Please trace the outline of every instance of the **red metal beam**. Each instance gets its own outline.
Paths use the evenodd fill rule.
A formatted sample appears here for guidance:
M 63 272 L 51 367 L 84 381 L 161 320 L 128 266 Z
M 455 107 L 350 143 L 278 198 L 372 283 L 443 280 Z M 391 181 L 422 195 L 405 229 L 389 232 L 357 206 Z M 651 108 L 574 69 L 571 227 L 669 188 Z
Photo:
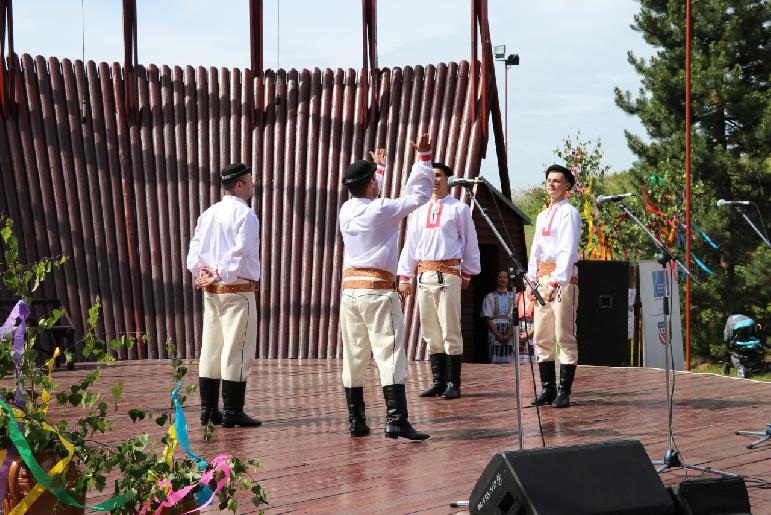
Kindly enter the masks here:
M 488 135 L 489 104 L 488 101 L 488 82 L 492 67 L 492 53 L 488 19 L 487 0 L 479 0 L 479 15 L 478 19 L 480 31 L 482 49 L 481 78 L 481 106 L 482 112 L 481 125 L 483 141 L 487 141 Z M 485 158 L 486 152 L 486 146 L 482 148 L 481 156 Z
M 263 0 L 249 0 L 250 38 L 251 78 L 258 83 L 262 83 L 264 68 L 264 35 L 263 12 Z M 255 110 L 257 115 L 257 126 L 262 127 L 263 120 L 264 98 L 261 87 L 257 88 L 258 93 L 254 94 L 254 83 L 248 80 L 249 86 L 247 89 L 247 105 L 251 105 L 250 101 L 253 94 L 255 98 L 254 108 L 249 111 L 250 128 L 255 128 L 254 119 Z
M 12 0 L 0 0 L 0 112 L 4 117 L 10 114 L 14 111 L 15 85 L 15 67 L 11 66 L 6 67 L 6 56 L 5 52 L 6 42 L 6 34 L 7 32 L 8 55 L 8 63 L 15 58 L 13 43 L 13 27 Z
M 691 44 L 692 32 L 691 0 L 686 0 L 686 83 L 685 87 L 686 105 L 685 119 L 686 131 L 685 154 L 686 182 L 685 189 L 686 211 L 686 269 L 690 274 L 691 264 L 691 240 L 692 236 L 691 223 Z M 691 278 L 686 273 L 686 304 L 685 323 L 686 327 L 685 344 L 685 360 L 686 370 L 690 370 L 691 319 Z
M 472 17 L 471 58 L 471 89 L 474 100 L 471 104 L 470 116 L 472 121 L 479 119 L 481 126 L 483 140 L 487 142 L 488 134 L 488 119 L 490 114 L 488 94 L 488 82 L 492 72 L 494 74 L 488 17 L 487 0 L 472 0 Z M 478 49 L 481 40 L 482 57 L 478 67 Z M 485 157 L 486 148 L 482 148 L 480 156 Z
M 377 38 L 377 0 L 362 0 L 362 44 L 363 74 L 369 73 L 370 76 L 369 81 L 368 114 L 365 125 L 375 121 L 377 119 L 378 107 L 377 102 L 379 97 L 378 92 L 379 88 L 378 71 Z M 363 110 L 364 106 L 360 104 L 359 111 Z
M 478 88 L 477 87 L 477 75 L 476 71 L 478 39 L 477 27 L 478 7 L 479 0 L 471 0 L 471 64 L 470 72 L 471 80 L 471 90 L 473 97 L 471 104 L 470 116 L 471 120 L 476 120 L 476 101 Z
M 129 122 L 134 118 L 131 114 L 132 108 L 136 106 L 136 85 L 135 68 L 138 63 L 137 38 L 137 19 L 136 0 L 123 0 L 123 31 L 124 53 L 124 79 L 125 83 L 124 100 L 123 108 Z

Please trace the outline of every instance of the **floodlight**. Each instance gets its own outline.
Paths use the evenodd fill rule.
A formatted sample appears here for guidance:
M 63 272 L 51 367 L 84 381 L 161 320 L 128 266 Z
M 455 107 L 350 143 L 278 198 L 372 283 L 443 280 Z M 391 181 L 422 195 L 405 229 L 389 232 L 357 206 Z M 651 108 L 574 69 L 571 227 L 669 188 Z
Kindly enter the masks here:
M 517 54 L 511 54 L 506 58 L 505 62 L 506 66 L 519 65 L 519 55 Z

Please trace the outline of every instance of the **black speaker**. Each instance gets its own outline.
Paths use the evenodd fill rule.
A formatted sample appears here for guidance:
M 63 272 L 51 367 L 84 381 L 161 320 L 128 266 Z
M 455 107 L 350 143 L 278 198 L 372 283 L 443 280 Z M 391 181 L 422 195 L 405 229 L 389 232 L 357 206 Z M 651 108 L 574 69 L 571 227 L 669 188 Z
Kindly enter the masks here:
M 469 498 L 469 510 L 471 514 L 536 515 L 582 515 L 587 514 L 650 515 L 674 513 L 674 503 L 658 476 L 640 441 L 607 441 L 591 444 L 500 452 L 494 456 L 482 473 Z
M 750 514 L 751 507 L 747 490 L 742 478 L 721 478 L 714 478 L 691 480 L 687 480 L 671 487 L 671 491 L 679 506 L 679 513 L 686 515 L 729 515 Z
M 628 311 L 629 263 L 625 261 L 608 261 L 582 260 L 578 263 L 578 278 L 579 296 L 576 333 L 578 344 L 579 364 L 610 366 L 629 366 L 631 362 L 631 345 L 629 341 L 627 323 Z

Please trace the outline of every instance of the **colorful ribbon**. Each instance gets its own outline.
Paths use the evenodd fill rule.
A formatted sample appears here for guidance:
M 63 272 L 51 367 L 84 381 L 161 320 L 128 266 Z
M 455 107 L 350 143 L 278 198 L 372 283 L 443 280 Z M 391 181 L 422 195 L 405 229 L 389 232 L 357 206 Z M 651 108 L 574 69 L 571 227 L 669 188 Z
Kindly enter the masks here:
M 6 412 L 10 419 L 9 424 L 9 435 L 24 462 L 39 485 L 44 489 L 49 491 L 63 504 L 96 511 L 111 511 L 124 505 L 127 501 L 126 497 L 122 495 L 114 497 L 95 506 L 84 506 L 74 499 L 64 487 L 53 484 L 53 476 L 62 472 L 74 453 L 74 445 L 68 441 L 55 429 L 45 422 L 42 426 L 48 431 L 52 432 L 58 436 L 62 444 L 68 450 L 68 456 L 58 462 L 52 469 L 52 475 L 47 474 L 34 457 L 28 443 L 18 427 L 18 423 L 13 408 L 0 399 L 0 407 Z M 11 512 L 14 515 L 25 513 L 30 505 L 24 506 L 20 505 Z
M 18 318 L 19 324 L 14 335 L 13 342 L 13 348 L 17 382 L 16 387 L 16 396 L 14 404 L 19 407 L 23 407 L 23 402 L 21 398 L 21 375 L 20 366 L 24 348 L 24 342 L 27 319 L 30 313 L 30 308 L 26 302 L 20 300 L 16 304 L 5 322 L 0 328 L 0 339 L 4 337 L 14 330 Z
M 146 503 L 140 512 L 140 515 L 145 515 L 154 503 L 158 503 L 155 513 L 158 514 L 166 507 L 172 507 L 179 503 L 192 491 L 199 487 L 196 492 L 197 506 L 193 509 L 184 513 L 191 513 L 205 508 L 214 501 L 217 492 L 221 490 L 229 480 L 231 472 L 228 461 L 232 456 L 224 454 L 218 456 L 213 459 L 211 467 L 204 472 L 199 482 L 182 488 L 173 492 L 171 483 L 165 479 L 159 482 L 160 487 L 167 491 L 166 500 L 160 503 L 157 498 Z M 218 470 L 223 471 L 223 478 L 218 482 L 213 492 L 207 485 L 214 479 L 215 475 Z M 206 498 L 204 503 L 198 505 L 198 501 L 202 489 L 207 489 L 211 494 Z
M 16 373 L 17 384 L 14 404 L 18 406 L 22 405 L 21 394 L 21 384 L 20 369 L 21 359 L 24 348 L 24 340 L 26 329 L 26 322 L 30 312 L 30 308 L 24 301 L 20 300 L 16 304 L 4 323 L 0 328 L 0 340 L 13 331 L 18 319 L 19 325 L 13 339 L 13 351 Z M 0 499 L 5 499 L 7 492 L 9 470 L 12 463 L 19 455 L 17 449 L 12 444 L 4 453 L 3 461 L 0 467 Z
M 36 500 L 44 493 L 45 489 L 38 483 L 25 496 L 17 505 L 11 513 L 15 515 L 23 515 Z M 68 451 L 68 456 L 58 462 L 48 473 L 52 477 L 61 473 L 70 461 L 74 452 L 74 447 L 59 434 L 60 433 L 44 422 L 43 427 L 51 432 L 55 433 Z M 47 374 L 50 380 L 55 362 L 60 353 L 60 349 L 57 347 L 52 356 L 46 363 Z M 42 401 L 41 410 L 44 415 L 47 413 L 50 397 L 48 390 L 44 389 L 41 396 Z M 18 409 L 16 414 L 19 421 L 24 421 L 24 413 Z
M 0 339 L 12 331 L 18 318 L 19 322 L 14 335 L 13 346 L 17 383 L 16 388 L 15 409 L 0 399 L 0 406 L 9 416 L 9 435 L 13 444 L 6 450 L 0 472 L 0 498 L 5 498 L 7 492 L 8 476 L 10 465 L 14 459 L 20 456 L 38 483 L 34 486 L 8 515 L 23 515 L 45 490 L 49 490 L 62 503 L 82 508 L 87 508 L 73 499 L 64 487 L 52 485 L 53 477 L 62 473 L 71 460 L 75 450 L 74 445 L 67 440 L 54 428 L 46 422 L 41 425 L 44 429 L 57 435 L 62 444 L 69 454 L 62 459 L 47 474 L 35 459 L 27 441 L 19 427 L 19 423 L 25 420 L 25 414 L 18 408 L 23 408 L 25 403 L 21 397 L 21 362 L 23 354 L 27 319 L 30 313 L 29 306 L 23 301 L 19 301 L 0 330 Z M 97 511 L 110 511 L 126 503 L 125 496 L 118 496 L 90 508 Z M 45 389 L 42 394 L 42 413 L 46 415 L 51 394 Z M 49 379 L 55 362 L 60 352 L 57 347 L 52 357 L 46 363 Z
M 169 442 L 164 452 L 164 459 L 171 465 L 175 447 L 178 442 L 187 455 L 196 462 L 203 474 L 198 482 L 184 487 L 176 491 L 172 490 L 172 485 L 166 478 L 160 481 L 159 486 L 166 491 L 166 499 L 162 502 L 157 498 L 148 501 L 141 509 L 140 515 L 144 515 L 156 503 L 156 514 L 160 513 L 165 507 L 171 507 L 182 501 L 189 493 L 194 492 L 197 507 L 187 513 L 202 509 L 210 505 L 214 500 L 216 495 L 227 483 L 231 475 L 231 470 L 228 463 L 231 456 L 225 454 L 214 457 L 210 468 L 204 459 L 190 450 L 188 428 L 184 411 L 179 401 L 179 393 L 183 382 L 179 382 L 176 388 L 172 391 L 171 396 L 175 409 L 175 418 L 174 423 L 169 430 Z M 223 471 L 223 477 L 217 484 L 213 491 L 208 485 L 214 478 L 217 470 Z
M 702 236 L 713 249 L 717 249 L 720 247 L 716 244 L 715 244 L 704 230 L 698 226 L 693 222 L 691 222 L 692 227 L 699 232 Z
M 177 386 L 171 394 L 172 400 L 175 407 L 175 417 L 174 426 L 179 443 L 187 455 L 191 457 L 198 465 L 201 471 L 206 470 L 207 464 L 202 458 L 191 451 L 189 446 L 188 429 L 185 415 L 179 400 L 179 392 L 182 386 L 182 382 L 179 382 Z

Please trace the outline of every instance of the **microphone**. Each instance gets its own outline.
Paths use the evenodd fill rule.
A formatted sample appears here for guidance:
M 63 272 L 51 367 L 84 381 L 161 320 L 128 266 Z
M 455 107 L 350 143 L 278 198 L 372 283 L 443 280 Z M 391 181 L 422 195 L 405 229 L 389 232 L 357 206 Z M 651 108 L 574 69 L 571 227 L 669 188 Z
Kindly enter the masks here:
M 635 193 L 623 193 L 625 194 L 613 195 L 599 195 L 596 199 L 596 203 L 598 206 L 603 204 L 607 202 L 617 202 L 629 197 L 635 196 Z
M 720 199 L 717 202 L 717 207 L 734 206 L 746 206 L 751 204 L 751 202 L 749 201 L 736 201 Z
M 448 179 L 448 184 L 450 187 L 457 186 L 470 186 L 474 184 L 481 183 L 484 179 L 477 177 L 479 178 L 470 179 L 455 177 L 453 176 Z

